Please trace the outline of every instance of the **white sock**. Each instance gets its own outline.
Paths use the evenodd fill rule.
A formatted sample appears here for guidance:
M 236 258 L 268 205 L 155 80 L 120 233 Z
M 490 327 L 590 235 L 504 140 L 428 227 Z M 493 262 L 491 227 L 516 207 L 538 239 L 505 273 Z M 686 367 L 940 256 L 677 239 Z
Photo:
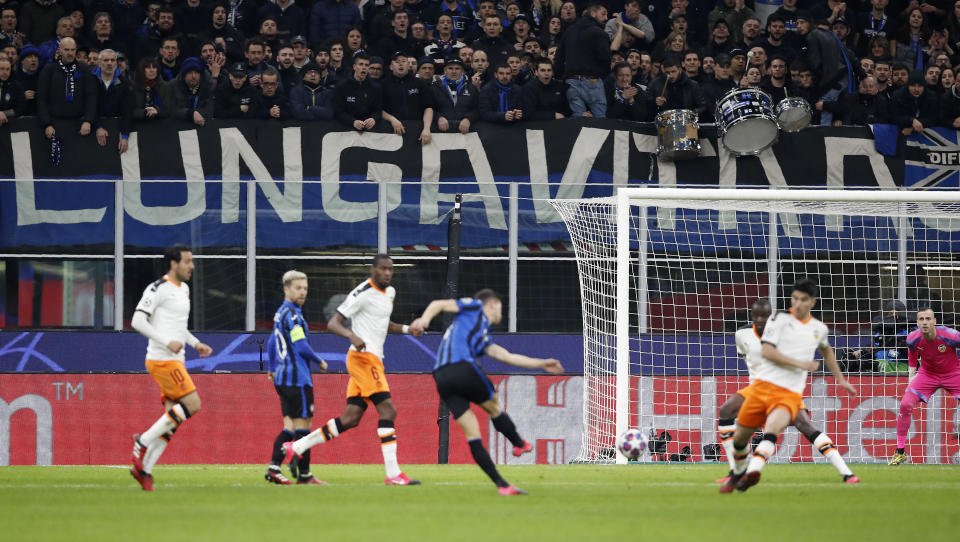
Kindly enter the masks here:
M 381 450 L 383 455 L 386 474 L 387 478 L 393 478 L 400 475 L 402 472 L 398 465 L 397 454 L 397 450 L 396 433 L 395 428 L 378 428 L 377 433 L 381 440 Z
M 178 427 L 187 417 L 183 408 L 180 404 L 176 404 L 170 410 L 166 412 L 145 432 L 140 435 L 140 442 L 144 445 L 148 447 L 162 435 L 171 431 Z
M 718 426 L 718 432 L 721 440 L 721 444 L 726 454 L 730 467 L 732 472 L 736 466 L 734 455 L 733 434 L 736 428 L 736 425 L 730 425 L 728 426 Z
M 757 446 L 752 457 L 750 459 L 747 472 L 761 471 L 769 459 L 774 453 L 776 447 L 774 443 L 768 440 L 762 440 Z
M 316 445 L 327 441 L 337 437 L 339 434 L 336 424 L 336 420 L 332 418 L 325 424 L 316 430 L 294 442 L 292 446 L 295 453 L 301 455 L 307 450 Z
M 836 448 L 829 437 L 826 434 L 822 433 L 814 440 L 813 447 L 827 458 L 838 472 L 843 476 L 851 475 L 853 474 Z
M 168 444 L 167 440 L 159 437 L 148 446 L 143 458 L 143 470 L 148 474 L 152 474 L 152 469 L 155 465 L 164 451 Z
M 731 446 L 733 450 L 734 463 L 733 470 L 735 474 L 743 474 L 747 468 L 748 462 L 748 453 L 746 447 L 738 451 L 733 445 L 731 440 Z

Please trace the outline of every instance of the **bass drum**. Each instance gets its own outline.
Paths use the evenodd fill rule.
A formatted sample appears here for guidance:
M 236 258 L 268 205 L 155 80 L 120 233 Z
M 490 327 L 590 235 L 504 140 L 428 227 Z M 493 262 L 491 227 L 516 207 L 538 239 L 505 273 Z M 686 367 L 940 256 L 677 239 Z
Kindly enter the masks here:
M 699 125 L 696 112 L 689 110 L 677 109 L 665 111 L 658 114 L 656 118 L 658 141 L 657 154 L 661 160 L 674 160 L 694 158 L 699 157 L 701 150 L 699 139 Z
M 729 151 L 739 156 L 757 154 L 774 144 L 778 138 L 780 129 L 777 118 L 774 114 L 771 96 L 758 88 L 749 87 L 729 90 L 718 102 L 715 111 L 715 116 L 718 127 L 718 138 Z
M 812 109 L 807 101 L 799 97 L 792 96 L 784 99 L 777 104 L 775 111 L 781 127 L 784 131 L 791 132 L 795 132 L 804 128 L 810 124 L 812 115 Z

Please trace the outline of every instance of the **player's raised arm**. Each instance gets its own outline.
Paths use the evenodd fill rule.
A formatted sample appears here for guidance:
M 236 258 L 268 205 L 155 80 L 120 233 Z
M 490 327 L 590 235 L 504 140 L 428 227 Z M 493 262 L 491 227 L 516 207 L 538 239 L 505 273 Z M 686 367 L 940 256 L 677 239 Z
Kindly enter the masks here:
M 833 375 L 839 385 L 847 391 L 850 395 L 857 396 L 857 391 L 855 387 L 848 382 L 838 364 L 834 350 L 829 344 L 819 347 L 819 350 L 824 360 L 824 364 Z
M 565 371 L 559 361 L 555 359 L 534 358 L 523 355 L 510 352 L 498 344 L 490 344 L 486 349 L 485 353 L 492 358 L 511 365 L 524 368 L 540 368 L 550 373 L 559 374 Z
M 457 313 L 460 309 L 455 299 L 439 299 L 431 302 L 420 317 L 414 320 L 410 325 L 411 330 L 416 329 L 423 331 L 428 328 L 432 319 L 442 312 L 448 312 Z

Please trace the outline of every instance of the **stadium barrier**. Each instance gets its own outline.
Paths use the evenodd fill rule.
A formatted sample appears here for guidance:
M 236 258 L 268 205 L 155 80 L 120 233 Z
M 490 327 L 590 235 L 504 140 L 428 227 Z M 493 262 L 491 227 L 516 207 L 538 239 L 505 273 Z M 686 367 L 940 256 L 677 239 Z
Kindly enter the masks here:
M 162 413 L 157 386 L 148 375 L 64 374 L 0 374 L 0 464 L 75 465 L 125 464 L 130 460 L 130 435 L 149 426 Z M 182 426 L 162 461 L 171 464 L 267 464 L 270 444 L 282 426 L 277 396 L 264 374 L 198 374 L 193 376 L 203 402 L 203 411 Z M 498 394 L 523 436 L 535 444 L 535 453 L 518 458 L 511 456 L 509 443 L 492 430 L 488 417 L 477 409 L 483 435 L 495 461 L 501 464 L 563 464 L 575 458 L 581 443 L 583 387 L 582 376 L 491 375 Z M 815 424 L 832 435 L 842 454 L 851 462 L 885 461 L 895 443 L 895 413 L 907 383 L 904 377 L 852 377 L 861 394 L 854 398 L 838 394 L 832 379 L 813 378 L 812 394 L 822 398 L 806 401 Z M 682 452 L 676 441 L 698 442 L 702 445 L 716 443 L 716 408 L 724 398 L 746 383 L 745 377 L 707 377 L 682 381 L 690 390 L 675 389 L 682 382 L 667 376 L 636 377 L 631 387 L 648 389 L 667 397 L 681 393 L 691 401 L 682 405 L 657 400 L 652 411 L 642 410 L 635 426 L 669 432 L 674 440 L 665 445 L 665 457 Z M 405 464 L 436 463 L 438 429 L 436 415 L 438 402 L 431 375 L 393 374 L 389 380 L 398 412 L 399 459 Z M 960 463 L 960 445 L 956 439 L 960 413 L 949 419 L 955 402 L 939 393 L 915 417 L 907 452 L 914 457 L 925 457 L 928 463 Z M 381 463 L 376 437 L 376 415 L 367 415 L 358 428 L 313 450 L 313 464 Z M 344 374 L 315 375 L 315 425 L 342 412 L 347 378 Z M 824 461 L 792 428 L 782 438 L 774 462 Z M 450 463 L 470 463 L 472 459 L 458 427 L 451 430 Z M 702 446 L 691 452 L 690 461 L 703 461 Z

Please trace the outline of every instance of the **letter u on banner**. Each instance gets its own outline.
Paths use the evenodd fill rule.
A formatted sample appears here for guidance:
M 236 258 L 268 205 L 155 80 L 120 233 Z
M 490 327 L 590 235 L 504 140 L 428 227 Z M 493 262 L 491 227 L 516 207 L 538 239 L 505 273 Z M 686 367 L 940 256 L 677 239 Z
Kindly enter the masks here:
M 206 209 L 205 187 L 203 170 L 200 158 L 198 137 L 195 130 L 179 131 L 180 148 L 185 177 L 192 182 L 187 182 L 187 202 L 180 206 L 145 206 L 142 201 L 138 138 L 136 131 L 130 134 L 127 152 L 121 154 L 121 165 L 124 182 L 124 209 L 132 218 L 148 225 L 161 226 L 175 225 L 191 221 L 202 215 Z

